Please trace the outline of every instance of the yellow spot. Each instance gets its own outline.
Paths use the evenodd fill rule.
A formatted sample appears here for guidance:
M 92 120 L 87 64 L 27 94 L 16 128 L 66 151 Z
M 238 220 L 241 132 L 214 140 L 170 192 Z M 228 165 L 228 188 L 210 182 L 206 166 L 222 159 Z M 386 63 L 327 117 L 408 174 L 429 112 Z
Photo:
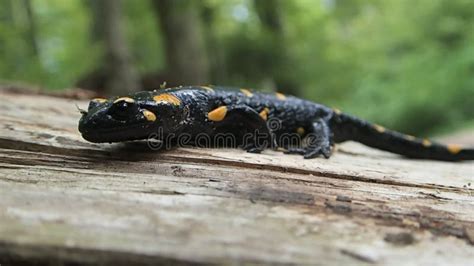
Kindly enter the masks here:
M 117 99 L 113 102 L 116 103 L 122 101 L 124 101 L 128 103 L 134 103 L 135 101 L 135 100 L 129 97 L 121 97 Z
M 225 117 L 227 112 L 227 108 L 226 106 L 222 106 L 215 109 L 208 113 L 208 118 L 212 121 L 217 121 L 215 122 L 222 121 Z
M 253 93 L 247 89 L 240 89 L 240 91 L 248 97 L 252 97 L 253 95 Z
M 92 99 L 92 101 L 100 103 L 104 103 L 107 102 L 107 99 L 103 98 L 96 98 Z
M 177 97 L 174 95 L 167 93 L 162 93 L 164 94 L 157 95 L 152 98 L 158 103 L 164 103 L 176 105 L 180 105 L 181 104 L 181 100 Z
M 340 109 L 334 108 L 333 109 L 334 113 L 338 115 L 341 115 L 342 113 Z
M 277 99 L 281 100 L 285 100 L 286 98 L 287 97 L 283 94 L 278 92 L 276 92 L 275 95 L 277 98 Z
M 430 141 L 427 139 L 423 139 L 422 144 L 422 145 L 426 147 L 430 147 L 432 145 L 431 141 Z
M 405 139 L 412 141 L 416 140 L 416 137 L 415 137 L 411 135 L 405 135 L 405 137 L 404 135 Z
M 453 144 L 449 144 L 451 145 L 447 145 L 447 147 L 448 151 L 452 154 L 456 154 L 460 152 L 462 150 L 461 146 Z
M 266 106 L 259 114 L 262 119 L 266 121 L 268 117 L 269 110 Z
M 156 115 L 152 112 L 148 110 L 144 109 L 143 112 L 144 117 L 148 120 L 146 121 L 148 121 L 152 122 L 156 120 Z
M 374 123 L 373 127 L 377 132 L 381 133 L 385 132 L 386 129 L 382 126 L 375 124 Z
M 303 136 L 305 133 L 305 129 L 302 127 L 298 127 L 296 130 L 297 134 L 300 134 L 298 135 Z
M 212 87 L 206 86 L 200 86 L 200 88 L 207 90 L 211 92 L 214 92 L 214 89 L 210 88 Z

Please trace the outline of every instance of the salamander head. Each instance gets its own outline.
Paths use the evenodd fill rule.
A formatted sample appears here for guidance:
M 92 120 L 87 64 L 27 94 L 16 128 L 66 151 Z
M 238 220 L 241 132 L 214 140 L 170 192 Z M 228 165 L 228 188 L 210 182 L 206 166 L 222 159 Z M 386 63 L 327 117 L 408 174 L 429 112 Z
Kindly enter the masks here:
M 108 99 L 99 98 L 91 100 L 87 111 L 81 111 L 82 116 L 79 122 L 79 130 L 83 138 L 91 142 L 117 142 L 121 141 L 145 139 L 149 138 L 152 134 L 156 136 L 157 133 L 167 134 L 177 128 L 183 118 L 180 106 L 163 101 L 159 102 L 153 98 L 150 92 L 143 92 L 131 96 Z

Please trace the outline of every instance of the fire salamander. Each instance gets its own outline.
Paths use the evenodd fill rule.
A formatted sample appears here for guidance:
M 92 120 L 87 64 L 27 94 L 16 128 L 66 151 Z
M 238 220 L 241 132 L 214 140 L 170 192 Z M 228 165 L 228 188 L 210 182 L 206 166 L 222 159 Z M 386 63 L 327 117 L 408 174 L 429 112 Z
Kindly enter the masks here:
M 85 140 L 98 143 L 148 139 L 153 138 L 177 145 L 182 144 L 181 136 L 185 136 L 186 144 L 197 145 L 219 139 L 217 145 L 227 144 L 227 141 L 248 151 L 257 153 L 266 148 L 279 148 L 290 154 L 300 154 L 307 158 L 322 156 L 329 159 L 334 144 L 350 140 L 359 142 L 368 146 L 413 158 L 449 161 L 474 160 L 474 149 L 466 149 L 456 145 L 442 145 L 426 139 L 421 139 L 389 130 L 379 125 L 372 124 L 355 117 L 313 102 L 279 93 L 262 93 L 246 89 L 234 89 L 210 86 L 191 86 L 140 92 L 127 96 L 108 99 L 98 98 L 91 100 L 87 111 L 82 110 L 82 116 L 79 122 L 79 130 Z

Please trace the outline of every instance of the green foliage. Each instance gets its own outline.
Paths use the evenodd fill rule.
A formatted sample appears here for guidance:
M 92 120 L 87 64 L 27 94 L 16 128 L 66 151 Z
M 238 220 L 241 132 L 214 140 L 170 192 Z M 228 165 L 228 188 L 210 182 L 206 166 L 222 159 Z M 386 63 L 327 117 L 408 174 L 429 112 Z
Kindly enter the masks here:
M 468 0 L 351 0 L 299 0 L 278 2 L 282 24 L 282 32 L 273 31 L 262 24 L 251 0 L 202 0 L 201 4 L 206 25 L 205 34 L 211 44 L 210 56 L 223 55 L 223 65 L 214 66 L 220 76 L 214 77 L 218 84 L 272 89 L 269 80 L 284 81 L 299 88 L 300 96 L 337 107 L 365 118 L 412 134 L 440 132 L 463 124 L 474 118 L 474 1 Z M 39 54 L 35 55 L 28 38 L 29 31 L 21 1 L 0 1 L 0 79 L 5 80 L 21 80 L 55 89 L 69 87 L 86 73 L 100 67 L 104 47 L 92 40 L 90 11 L 85 0 L 66 1 L 56 0 L 32 1 L 36 23 Z M 163 41 L 151 2 L 124 0 L 126 32 L 136 66 L 141 74 L 165 70 Z
M 295 30 L 293 44 L 299 38 L 301 46 L 293 48 L 301 53 L 299 61 L 307 63 L 301 73 L 306 87 L 305 96 L 318 101 L 325 101 L 368 119 L 377 121 L 393 128 L 417 134 L 454 126 L 474 117 L 474 34 L 474 1 L 464 1 L 427 0 L 423 1 L 392 0 L 383 2 L 367 1 L 340 1 L 340 5 L 313 14 Z M 309 35 L 301 34 L 312 29 L 313 33 Z
M 20 80 L 54 89 L 64 88 L 72 86 L 76 79 L 93 67 L 100 53 L 100 49 L 89 42 L 89 17 L 81 2 L 54 0 L 45 0 L 40 2 L 32 1 L 35 17 L 39 50 L 39 55 L 33 55 L 29 48 L 28 40 L 25 36 L 27 30 L 24 22 L 16 22 L 16 17 L 11 21 L 6 21 L 0 24 L 0 44 L 2 48 L 2 59 L 0 64 L 1 78 L 5 80 Z M 21 6 L 22 1 L 11 1 L 12 5 L 19 11 L 14 15 L 22 19 L 25 15 Z M 7 12 L 7 9 L 1 9 Z
M 473 118 L 474 92 L 474 48 L 472 44 L 474 36 L 474 1 L 456 1 L 428 0 L 415 2 L 394 0 L 395 1 L 385 1 L 383 6 L 367 5 L 366 11 L 354 17 L 350 25 L 351 37 L 347 43 L 340 39 L 337 43 L 343 45 L 339 52 L 346 53 L 342 58 L 356 57 L 351 60 L 354 76 L 352 87 L 346 87 L 346 93 L 351 97 L 346 97 L 340 104 L 361 115 L 384 123 L 395 128 L 415 133 L 426 133 L 426 129 L 434 129 L 438 126 L 453 125 L 461 121 Z

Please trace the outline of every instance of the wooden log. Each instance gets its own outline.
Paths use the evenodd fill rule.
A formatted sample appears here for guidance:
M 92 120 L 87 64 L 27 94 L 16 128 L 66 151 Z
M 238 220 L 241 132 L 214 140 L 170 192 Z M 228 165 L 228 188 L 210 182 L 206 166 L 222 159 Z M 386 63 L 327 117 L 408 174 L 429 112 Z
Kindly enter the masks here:
M 160 152 L 149 152 L 139 145 L 105 144 L 92 144 L 82 140 L 76 128 L 79 117 L 75 104 L 85 107 L 87 102 L 35 95 L 0 92 L 0 262 L 59 262 L 115 264 L 202 263 L 380 264 L 389 265 L 408 264 L 470 265 L 474 260 L 474 164 L 470 162 L 457 163 L 410 160 L 352 143 L 340 145 L 331 159 L 304 160 L 300 157 L 272 151 L 254 154 L 232 149 L 211 149 L 183 148 Z

